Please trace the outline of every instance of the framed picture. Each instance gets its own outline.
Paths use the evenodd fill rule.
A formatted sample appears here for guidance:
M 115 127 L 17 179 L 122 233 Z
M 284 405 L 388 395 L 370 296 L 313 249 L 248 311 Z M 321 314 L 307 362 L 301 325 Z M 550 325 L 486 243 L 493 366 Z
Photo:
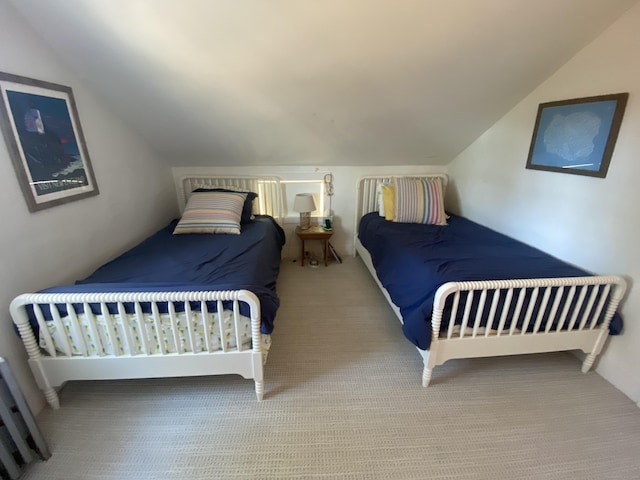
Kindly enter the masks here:
M 607 173 L 628 98 L 628 93 L 614 94 L 544 103 L 539 105 L 526 167 L 532 169 L 575 174 L 605 178 Z
M 99 194 L 71 88 L 51 83 L 0 72 L 0 125 L 21 188 L 30 212 L 36 211 Z

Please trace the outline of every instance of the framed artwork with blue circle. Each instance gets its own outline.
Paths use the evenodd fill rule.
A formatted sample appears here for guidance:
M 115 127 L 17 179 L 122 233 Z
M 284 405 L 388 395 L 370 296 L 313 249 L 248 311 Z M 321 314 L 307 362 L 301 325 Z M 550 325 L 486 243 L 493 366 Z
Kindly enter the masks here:
M 539 105 L 526 167 L 530 169 L 566 173 L 604 178 L 607 174 L 628 98 L 628 93 L 612 94 L 543 103 Z

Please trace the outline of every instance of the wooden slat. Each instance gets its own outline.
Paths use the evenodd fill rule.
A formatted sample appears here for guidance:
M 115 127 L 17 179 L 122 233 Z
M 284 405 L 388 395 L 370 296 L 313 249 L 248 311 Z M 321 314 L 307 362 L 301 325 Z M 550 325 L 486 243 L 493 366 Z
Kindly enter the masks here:
M 580 330 L 584 329 L 591 314 L 592 314 L 594 303 L 600 288 L 599 286 L 592 286 L 591 293 L 580 322 L 579 327 Z
M 151 302 L 151 312 L 153 323 L 155 327 L 155 332 L 156 338 L 154 339 L 154 343 L 156 347 L 156 351 L 163 355 L 166 353 L 166 349 L 162 332 L 162 322 L 157 302 Z
M 549 333 L 552 327 L 558 311 L 561 299 L 563 295 L 564 291 L 564 286 L 556 288 L 552 305 L 546 324 L 545 329 L 545 333 Z
M 136 301 L 134 304 L 135 316 L 139 331 L 139 337 L 141 341 L 143 349 L 145 355 L 150 355 L 151 353 L 148 339 L 147 334 L 146 322 L 144 317 L 144 313 L 140 302 Z
M 577 302 L 575 306 L 575 309 L 572 315 L 568 326 L 568 330 L 572 330 L 574 327 L 578 318 L 581 309 L 586 295 L 586 289 L 584 285 L 579 288 L 579 293 Z
M 205 301 L 201 301 L 200 304 L 201 318 L 201 322 L 203 329 L 206 348 L 209 353 L 213 352 L 214 350 L 212 346 L 211 335 L 211 330 L 210 313 L 208 310 L 207 304 Z
M 576 285 L 571 286 L 568 292 L 567 297 L 564 302 L 564 305 L 562 311 L 556 330 L 557 332 L 563 330 L 567 321 L 568 315 L 576 290 Z
M 126 342 L 128 350 L 130 355 L 134 355 L 138 353 L 136 344 L 133 339 L 133 335 L 131 329 L 131 323 L 128 318 L 123 302 L 117 302 L 117 309 L 121 324 L 124 341 Z
M 474 295 L 474 291 L 472 290 L 467 292 L 467 296 L 462 320 L 460 328 L 460 332 L 459 337 L 462 338 L 464 337 L 468 322 L 470 312 L 473 301 Z
M 506 292 L 505 299 L 503 306 L 502 312 L 498 326 L 497 332 L 497 336 L 501 336 L 503 331 L 506 320 L 511 304 L 513 297 L 513 288 L 509 288 Z
M 472 336 L 474 339 L 477 335 L 478 330 L 480 326 L 486 300 L 487 294 L 487 290 L 485 288 L 481 292 L 478 306 L 477 308 L 473 326 Z
M 543 318 L 545 314 L 551 292 L 551 287 L 546 287 L 548 288 L 544 288 L 543 298 L 534 324 L 533 334 L 538 334 Z
M 180 340 L 179 329 L 177 322 L 178 318 L 175 310 L 175 306 L 173 302 L 168 302 L 168 312 L 170 319 L 170 323 L 173 340 L 174 347 L 174 351 L 179 354 L 179 353 L 183 353 Z
M 233 302 L 232 318 L 233 322 L 236 341 L 236 347 L 239 351 L 243 351 L 244 349 L 241 338 L 241 331 L 240 326 L 241 326 L 239 302 L 235 299 Z
M 106 329 L 111 340 L 114 353 L 115 356 L 120 356 L 120 352 L 117 344 L 116 335 L 112 320 L 111 315 L 105 302 L 101 302 L 100 305 L 101 313 L 104 319 L 105 323 Z M 105 347 L 106 350 L 106 344 Z
M 511 324 L 510 326 L 509 335 L 513 335 L 517 327 L 518 320 L 520 316 L 525 297 L 526 290 L 523 288 L 521 288 L 518 297 Z
M 532 292 L 527 309 L 525 315 L 522 327 L 521 333 L 522 335 L 526 334 L 530 323 L 533 311 L 539 292 L 539 287 L 535 287 Z
M 78 344 L 80 354 L 84 357 L 87 357 L 89 354 L 88 347 L 85 336 L 77 315 L 71 303 L 66 303 L 67 314 L 71 327 L 74 333 L 74 337 L 80 341 L 79 346 Z
M 54 325 L 60 334 L 62 345 L 57 345 L 57 347 L 62 349 L 66 356 L 72 356 L 72 351 L 67 334 L 65 327 L 59 313 L 57 305 L 50 309 Z
M 601 314 L 605 304 L 609 297 L 611 287 L 610 285 L 606 285 L 603 290 L 597 307 L 590 324 L 588 329 L 592 329 L 596 327 L 598 319 Z
M 451 339 L 453 336 L 453 332 L 455 325 L 455 321 L 457 317 L 457 313 L 459 305 L 460 291 L 456 291 L 454 295 L 452 307 L 450 315 L 447 335 L 447 339 Z
M 189 341 L 190 343 L 191 353 L 196 354 L 196 346 L 194 326 L 193 312 L 191 308 L 190 302 L 185 301 L 184 305 L 185 311 L 185 315 L 187 323 L 188 335 Z
M 489 336 L 492 329 L 495 315 L 500 295 L 500 290 L 495 289 L 492 293 L 492 298 L 491 305 L 485 329 L 485 337 Z
M 37 320 L 39 327 L 40 335 L 44 337 L 45 345 L 44 347 L 48 354 L 53 357 L 56 357 L 57 355 L 54 343 L 49 331 L 42 309 L 40 304 L 33 305 L 33 310 Z M 56 305 L 51 305 L 50 308 L 56 308 Z
M 95 354 L 99 356 L 104 356 L 104 351 L 98 329 L 95 315 L 92 310 L 89 303 L 85 302 L 83 303 L 84 315 L 87 320 L 92 341 L 96 350 Z

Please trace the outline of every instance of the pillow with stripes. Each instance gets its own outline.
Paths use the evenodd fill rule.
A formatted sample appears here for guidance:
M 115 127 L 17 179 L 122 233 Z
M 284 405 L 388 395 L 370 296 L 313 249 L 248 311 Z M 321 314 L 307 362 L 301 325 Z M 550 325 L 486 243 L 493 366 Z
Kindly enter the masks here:
M 446 225 L 446 214 L 444 210 L 443 185 L 441 179 L 437 177 L 429 178 L 403 177 L 393 177 L 393 183 L 395 194 L 394 217 L 394 222 L 411 223 L 417 223 L 439 225 Z
M 190 196 L 182 216 L 175 228 L 173 234 L 211 233 L 216 234 L 240 234 L 240 223 L 244 204 L 247 197 L 247 193 L 213 191 L 208 192 L 195 192 Z
M 246 193 L 247 195 L 244 203 L 243 210 L 241 216 L 241 223 L 248 223 L 253 219 L 254 201 L 258 196 L 258 194 L 254 192 L 245 190 L 238 187 L 227 186 L 225 187 L 200 187 L 192 191 L 195 192 L 207 192 L 214 191 L 231 192 Z M 257 211 L 257 207 L 255 210 Z

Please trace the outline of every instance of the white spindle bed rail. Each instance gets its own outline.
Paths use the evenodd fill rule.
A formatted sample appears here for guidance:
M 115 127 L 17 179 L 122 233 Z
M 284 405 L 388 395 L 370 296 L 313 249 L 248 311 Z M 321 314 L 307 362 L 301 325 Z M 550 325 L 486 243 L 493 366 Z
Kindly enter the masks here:
M 626 291 L 626 282 L 621 276 L 589 276 L 536 279 L 512 279 L 468 282 L 451 282 L 441 285 L 436 293 L 431 319 L 432 338 L 429 350 L 418 349 L 424 360 L 422 384 L 427 387 L 431 380 L 433 368 L 451 359 L 470 358 L 576 350 L 582 350 L 586 355 L 581 367 L 584 374 L 590 369 L 601 350 L 609 333 L 609 325 Z M 356 206 L 356 229 L 362 216 L 378 209 L 376 190 L 377 184 L 391 181 L 391 176 L 370 176 L 359 179 Z M 360 256 L 399 319 L 403 321 L 400 311 L 378 279 L 370 254 L 359 241 L 356 230 L 355 252 Z M 439 177 L 447 184 L 446 174 L 409 175 L 413 177 Z
M 262 400 L 264 392 L 264 366 L 270 337 L 261 334 L 260 304 L 256 295 L 246 289 L 225 291 L 65 293 L 28 293 L 18 296 L 11 302 L 10 312 L 28 354 L 28 361 L 37 382 L 53 409 L 60 408 L 56 389 L 69 380 L 125 379 L 238 374 L 255 382 L 255 390 L 258 400 Z M 280 183 L 276 177 L 239 177 L 195 175 L 180 178 L 177 182 L 178 200 L 182 210 L 194 188 L 226 187 L 250 190 L 259 194 L 256 213 L 271 215 L 281 224 L 283 208 Z M 37 337 L 30 322 L 27 308 L 32 309 L 39 332 Z M 246 304 L 250 314 L 248 318 L 240 314 L 240 304 Z M 231 312 L 223 312 L 223 302 L 232 302 Z M 51 328 L 59 332 L 56 340 L 52 337 Z M 250 325 L 248 334 L 241 335 L 245 330 L 248 321 Z M 182 304 L 184 308 L 177 310 L 176 303 Z M 211 326 L 215 322 L 217 331 Z
M 170 377 L 235 373 L 254 380 L 258 400 L 263 398 L 263 353 L 259 301 L 252 292 L 245 290 L 232 291 L 186 292 L 155 292 L 22 294 L 11 302 L 10 311 L 29 356 L 29 363 L 39 386 L 52 407 L 59 408 L 59 402 L 56 388 L 70 380 Z M 232 301 L 232 329 L 236 338 L 232 347 L 225 340 L 225 331 L 211 332 L 211 314 L 223 312 L 222 301 Z M 53 340 L 48 323 L 52 321 L 61 333 L 71 329 L 78 333 L 83 329 L 74 305 L 81 305 L 83 321 L 90 334 L 75 336 L 83 339 L 77 355 L 73 353 L 68 335 L 61 335 L 62 344 Z M 243 342 L 239 335 L 242 330 L 240 303 L 246 303 L 250 309 L 251 329 L 251 343 Z M 184 316 L 189 333 L 186 345 L 180 345 L 178 341 L 181 337 L 177 324 L 180 320 L 174 302 L 184 304 Z M 196 347 L 195 324 L 203 329 L 206 348 L 200 349 Z M 37 321 L 41 340 L 36 337 L 27 312 L 27 306 L 32 308 Z M 98 333 L 98 321 L 109 333 L 110 345 L 105 344 L 105 336 Z M 220 336 L 220 348 L 214 349 L 210 339 L 215 332 Z M 58 307 L 63 307 L 69 322 L 64 323 Z M 114 348 L 119 338 L 128 348 Z M 155 328 L 153 335 L 146 325 L 151 319 Z M 47 320 L 45 310 L 50 311 L 52 320 Z M 215 307 L 210 309 L 206 302 L 215 302 Z M 197 302 L 198 308 L 194 310 L 190 302 Z M 166 346 L 173 341 L 173 352 Z M 169 316 L 169 322 L 162 319 L 162 315 Z M 222 329 L 222 321 L 217 321 L 218 328 Z M 111 314 L 109 306 L 116 310 Z M 168 310 L 164 315 L 159 310 Z M 197 311 L 198 319 L 193 318 Z

